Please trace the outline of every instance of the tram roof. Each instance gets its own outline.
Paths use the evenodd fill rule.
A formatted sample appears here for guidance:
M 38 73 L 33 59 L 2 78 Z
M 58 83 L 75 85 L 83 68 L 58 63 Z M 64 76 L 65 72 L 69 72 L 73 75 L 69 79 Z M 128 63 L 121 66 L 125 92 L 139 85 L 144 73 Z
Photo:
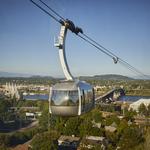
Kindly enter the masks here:
M 71 91 L 72 90 L 78 90 L 78 86 L 80 89 L 84 89 L 87 90 L 92 88 L 93 87 L 89 84 L 83 81 L 62 81 L 64 82 L 57 83 L 52 87 L 54 91 L 55 90 L 65 90 L 63 91 L 67 90 Z

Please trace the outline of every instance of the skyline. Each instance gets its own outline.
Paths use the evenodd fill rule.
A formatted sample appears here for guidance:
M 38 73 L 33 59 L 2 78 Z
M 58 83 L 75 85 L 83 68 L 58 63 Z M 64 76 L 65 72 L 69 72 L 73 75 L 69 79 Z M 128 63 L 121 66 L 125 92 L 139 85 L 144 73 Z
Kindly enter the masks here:
M 150 53 L 149 49 L 150 49 L 149 41 L 150 37 L 150 2 L 147 0 L 133 0 L 121 1 L 117 0 L 85 1 L 72 1 L 61 0 L 63 1 L 55 0 L 45 0 L 45 2 L 64 17 L 72 20 L 75 24 L 83 29 L 83 31 L 99 43 L 110 50 L 114 53 L 145 74 L 150 75 L 150 58 L 149 60 Z M 60 25 L 33 5 L 29 0 L 24 1 L 14 0 L 12 1 L 6 0 L 1 2 L 0 9 L 0 18 L 1 22 L 0 29 L 0 71 L 42 75 L 45 75 L 57 77 L 64 76 L 59 62 L 58 49 L 54 47 L 54 37 L 59 35 Z M 111 59 L 74 35 L 70 32 L 68 32 L 66 47 L 67 60 L 71 71 L 74 76 L 106 74 L 118 74 L 132 76 L 136 76 L 118 64 L 115 65 Z

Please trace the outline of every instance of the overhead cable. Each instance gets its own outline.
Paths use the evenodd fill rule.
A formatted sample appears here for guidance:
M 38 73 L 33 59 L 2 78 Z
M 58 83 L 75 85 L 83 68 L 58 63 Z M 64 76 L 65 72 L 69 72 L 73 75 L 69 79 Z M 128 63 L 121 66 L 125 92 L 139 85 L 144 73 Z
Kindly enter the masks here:
M 38 0 L 49 9 L 56 15 L 62 19 L 64 21 L 66 20 L 54 10 L 50 7 L 44 2 L 42 0 Z
M 103 46 L 91 38 L 87 35 L 85 33 L 81 32 L 75 33 L 77 32 L 72 32 L 74 33 L 79 37 L 85 41 L 99 50 L 111 58 L 112 58 L 115 64 L 119 62 L 122 65 L 128 69 L 136 74 L 142 75 L 143 76 L 147 78 L 150 78 L 144 74 L 140 71 L 131 65 L 130 64 L 119 57 Z M 41 0 L 37 0 L 40 2 L 53 13 L 57 16 L 52 15 L 51 13 L 46 10 L 41 6 L 34 1 L 32 0 L 30 0 L 30 1 L 44 12 L 56 21 L 62 24 L 62 22 L 66 22 L 67 19 L 65 19 L 53 9 L 44 2 Z M 81 34 L 77 34 L 79 33 L 80 33 Z
M 38 4 L 32 0 L 30 0 L 31 2 L 43 11 L 52 18 L 56 21 L 59 22 L 59 20 L 51 14 Z

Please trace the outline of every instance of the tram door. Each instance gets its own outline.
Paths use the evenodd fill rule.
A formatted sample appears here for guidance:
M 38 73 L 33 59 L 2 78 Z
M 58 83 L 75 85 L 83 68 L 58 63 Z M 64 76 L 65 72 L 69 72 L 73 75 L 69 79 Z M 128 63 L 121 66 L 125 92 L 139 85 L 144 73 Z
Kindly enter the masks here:
M 82 112 L 85 112 L 86 111 L 85 108 L 86 110 L 85 105 L 85 94 L 83 89 L 82 91 L 81 102 L 81 106 Z

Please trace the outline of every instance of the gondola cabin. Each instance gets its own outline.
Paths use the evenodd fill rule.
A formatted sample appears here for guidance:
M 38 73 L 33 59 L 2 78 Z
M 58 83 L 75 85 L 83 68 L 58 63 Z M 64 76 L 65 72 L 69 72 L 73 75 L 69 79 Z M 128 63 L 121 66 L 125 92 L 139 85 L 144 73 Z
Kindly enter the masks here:
M 56 41 L 54 45 L 59 48 L 59 56 L 63 72 L 67 80 L 60 83 L 55 84 L 51 89 L 50 91 L 49 102 L 49 110 L 52 115 L 65 116 L 75 116 L 80 115 L 89 111 L 94 107 L 94 91 L 92 86 L 86 82 L 80 81 L 75 80 L 70 71 L 68 66 L 65 51 L 65 41 L 68 29 L 75 33 L 75 34 L 82 33 L 83 33 L 82 29 L 78 27 L 75 27 L 75 26 L 72 21 L 71 21 L 67 19 L 66 21 L 61 21 L 61 25 L 60 34 L 57 41 Z
M 94 107 L 94 92 L 93 87 L 89 84 L 85 82 L 81 81 L 63 81 L 65 82 L 58 83 L 51 87 L 49 101 L 49 110 L 52 115 L 67 116 L 75 116 L 80 115 L 89 111 Z

